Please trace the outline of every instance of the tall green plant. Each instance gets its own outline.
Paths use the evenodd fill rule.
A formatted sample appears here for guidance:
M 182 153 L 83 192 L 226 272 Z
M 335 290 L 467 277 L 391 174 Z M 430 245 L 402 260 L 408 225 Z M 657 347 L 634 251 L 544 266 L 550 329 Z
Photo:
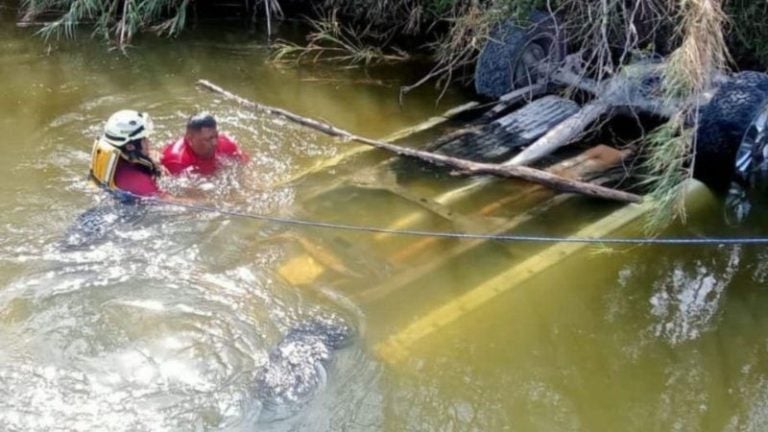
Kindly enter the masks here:
M 685 219 L 684 207 L 682 198 L 684 191 L 684 183 L 692 175 L 691 162 L 693 139 L 693 133 L 691 128 L 686 128 L 682 115 L 677 115 L 650 133 L 645 138 L 645 160 L 644 165 L 648 174 L 644 182 L 650 191 L 647 198 L 653 202 L 657 211 L 651 212 L 646 221 L 646 231 L 652 233 L 657 231 L 675 218 Z
M 24 13 L 22 21 L 44 20 L 44 24 L 39 33 L 48 38 L 73 37 L 76 27 L 83 23 L 92 24 L 93 34 L 115 43 L 122 50 L 140 30 L 148 30 L 171 36 L 179 34 L 186 24 L 187 12 L 190 0 L 22 0 L 22 9 Z

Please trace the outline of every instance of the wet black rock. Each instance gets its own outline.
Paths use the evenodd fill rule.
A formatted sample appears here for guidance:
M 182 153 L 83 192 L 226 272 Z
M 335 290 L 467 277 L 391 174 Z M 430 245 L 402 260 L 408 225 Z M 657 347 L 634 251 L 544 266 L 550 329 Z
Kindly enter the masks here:
M 322 315 L 303 321 L 289 331 L 275 348 L 270 352 L 268 361 L 257 374 L 256 386 L 256 394 L 262 405 L 261 422 L 273 421 L 289 417 L 297 412 L 308 403 L 318 390 L 324 386 L 327 380 L 327 369 L 333 359 L 334 351 L 350 345 L 355 335 L 355 331 L 344 319 L 337 315 Z
M 77 249 L 92 246 L 106 237 L 119 226 L 139 221 L 147 214 L 146 206 L 138 204 L 126 203 L 116 199 L 110 199 L 96 206 L 91 208 L 80 214 L 67 230 L 61 243 L 61 247 L 65 249 Z

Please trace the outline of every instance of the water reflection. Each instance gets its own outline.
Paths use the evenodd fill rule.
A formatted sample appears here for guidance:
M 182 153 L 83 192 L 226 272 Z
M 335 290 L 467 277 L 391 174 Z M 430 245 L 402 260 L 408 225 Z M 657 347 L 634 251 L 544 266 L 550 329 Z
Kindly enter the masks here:
M 654 284 L 654 293 L 650 300 L 652 313 L 657 321 L 653 328 L 654 334 L 675 344 L 696 339 L 703 332 L 713 327 L 722 303 L 724 293 L 740 266 L 741 247 L 736 246 L 721 249 L 708 260 L 679 257 L 672 259 L 659 275 Z

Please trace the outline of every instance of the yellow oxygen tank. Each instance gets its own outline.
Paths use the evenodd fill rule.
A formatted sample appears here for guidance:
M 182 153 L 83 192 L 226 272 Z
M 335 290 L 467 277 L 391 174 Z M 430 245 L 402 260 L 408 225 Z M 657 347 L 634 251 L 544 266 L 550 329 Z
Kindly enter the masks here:
M 112 189 L 116 189 L 114 178 L 120 156 L 120 151 L 116 148 L 100 139 L 96 139 L 93 144 L 90 167 L 90 173 L 92 178 L 100 185 Z

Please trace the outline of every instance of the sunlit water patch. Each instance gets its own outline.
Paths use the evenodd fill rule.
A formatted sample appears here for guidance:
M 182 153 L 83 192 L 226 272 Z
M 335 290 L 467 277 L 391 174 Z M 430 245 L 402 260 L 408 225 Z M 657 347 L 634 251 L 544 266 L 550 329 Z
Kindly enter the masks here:
M 269 352 L 293 326 L 313 315 L 331 312 L 297 304 L 295 297 L 282 298 L 278 289 L 244 267 L 217 276 L 201 274 L 189 268 L 168 268 L 179 263 L 153 265 L 136 258 L 127 264 L 109 263 L 109 267 L 87 264 L 71 266 L 24 278 L 4 291 L 3 310 L 13 309 L 2 330 L 3 340 L 9 342 L 0 374 L 4 390 L 10 397 L 3 398 L 0 423 L 12 430 L 96 430 L 108 424 L 111 430 L 178 430 L 194 425 L 206 428 L 220 428 L 238 424 L 251 429 L 260 419 L 261 401 L 256 384 L 258 370 L 269 360 Z M 356 369 L 355 363 L 364 361 L 357 348 L 349 347 L 343 353 L 346 372 Z M 359 375 L 340 374 L 335 365 L 327 372 L 333 379 L 360 379 Z
M 53 232 L 26 227 L 14 241 L 22 245 L 4 251 L 4 261 L 35 265 L 2 290 L 4 321 L 2 340 L 9 340 L 6 367 L 0 369 L 6 389 L 11 392 L 0 420 L 10 430 L 98 430 L 106 423 L 116 430 L 155 430 L 222 429 L 247 430 L 267 420 L 279 430 L 317 410 L 324 411 L 329 405 L 346 404 L 326 395 L 340 382 L 376 379 L 375 369 L 367 378 L 353 372 L 369 362 L 358 341 L 342 348 L 339 359 L 332 348 L 322 359 L 321 378 L 309 395 L 326 401 L 301 400 L 302 417 L 296 407 L 285 407 L 286 416 L 264 417 L 258 380 L 271 359 L 270 353 L 291 330 L 316 314 L 343 316 L 352 328 L 362 328 L 359 316 L 328 296 L 325 307 L 303 301 L 301 293 L 286 285 L 270 271 L 283 252 L 273 244 L 254 250 L 252 246 L 261 237 L 253 222 L 232 220 L 222 215 L 169 206 L 126 204 L 104 196 L 93 207 L 72 220 L 70 226 Z M 315 358 L 300 355 L 294 362 L 307 361 L 314 372 Z M 228 183 L 209 179 L 217 190 L 226 190 Z M 267 199 L 255 210 L 269 212 Z M 252 251 L 245 257 L 241 251 L 250 247 Z
M 620 297 L 613 297 L 607 305 L 609 319 L 627 312 L 625 308 L 629 301 L 640 301 L 646 290 L 632 292 L 640 281 L 652 281 L 651 290 L 648 299 L 648 310 L 652 323 L 648 330 L 654 338 L 661 338 L 672 344 L 679 344 L 697 339 L 705 332 L 715 327 L 723 305 L 726 289 L 742 266 L 742 248 L 738 246 L 712 247 L 706 253 L 694 259 L 684 254 L 675 254 L 671 252 L 662 252 L 664 258 L 649 267 L 634 260 L 620 269 L 617 275 L 618 289 L 612 293 Z

